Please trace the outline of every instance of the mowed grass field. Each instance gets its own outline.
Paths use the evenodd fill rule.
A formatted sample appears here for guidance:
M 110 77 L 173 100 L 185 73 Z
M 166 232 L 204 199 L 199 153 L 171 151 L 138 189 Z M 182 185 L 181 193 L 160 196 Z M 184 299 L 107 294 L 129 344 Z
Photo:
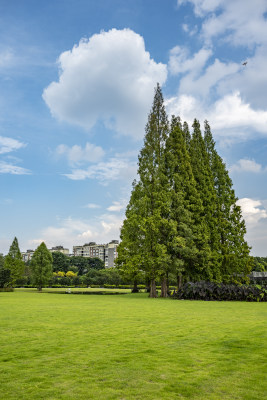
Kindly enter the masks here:
M 0 399 L 119 399 L 123 400 L 144 399 L 252 400 L 263 400 L 267 398 L 267 303 L 261 303 L 181 301 L 166 299 L 148 299 L 147 294 L 105 295 L 84 295 L 44 293 L 15 291 L 14 293 L 0 293 Z

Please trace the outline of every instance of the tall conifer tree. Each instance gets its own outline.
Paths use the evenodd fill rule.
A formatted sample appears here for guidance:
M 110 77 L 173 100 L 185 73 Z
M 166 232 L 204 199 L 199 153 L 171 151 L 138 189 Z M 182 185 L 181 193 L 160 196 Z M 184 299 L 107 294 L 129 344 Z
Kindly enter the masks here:
M 207 279 L 212 280 L 220 280 L 220 271 L 218 259 L 219 238 L 217 226 L 218 222 L 216 219 L 216 195 L 213 183 L 213 179 L 208 157 L 200 127 L 199 121 L 195 119 L 193 125 L 193 131 L 189 149 L 191 161 L 191 164 L 195 180 L 196 180 L 197 188 L 201 198 L 203 206 L 205 219 L 208 230 L 209 237 L 208 242 L 210 247 L 211 255 L 210 261 L 206 269 L 207 275 Z
M 19 247 L 18 241 L 16 237 L 15 237 L 10 247 L 9 252 L 5 258 L 4 263 L 4 268 L 10 271 L 10 281 L 9 283 L 12 288 L 15 285 L 17 280 L 22 277 L 24 270 L 25 265 L 24 264 Z
M 245 278 L 250 271 L 250 266 L 249 247 L 245 239 L 246 227 L 242 216 L 240 207 L 236 203 L 238 199 L 235 195 L 231 178 L 222 159 L 218 154 L 215 148 L 215 143 L 213 139 L 209 124 L 205 121 L 204 141 L 209 160 L 210 168 L 212 172 L 213 180 L 216 196 L 216 216 L 219 238 L 219 245 L 218 250 L 222 280 L 225 281 L 239 281 Z
M 124 252 L 124 256 L 136 249 L 138 260 L 142 260 L 142 267 L 150 281 L 150 297 L 156 297 L 156 278 L 166 275 L 166 266 L 168 265 L 169 257 L 167 250 L 166 237 L 164 233 L 169 230 L 168 221 L 164 216 L 169 208 L 169 202 L 168 193 L 165 188 L 166 180 L 163 172 L 165 143 L 168 135 L 169 125 L 163 101 L 163 97 L 159 85 L 157 85 L 154 98 L 152 109 L 149 115 L 143 147 L 139 156 L 138 169 L 139 181 L 134 185 L 129 205 L 126 212 L 126 217 L 121 232 L 121 237 L 122 241 L 119 250 L 119 258 Z M 130 230 L 135 231 L 136 243 L 129 246 L 131 240 Z
M 178 273 L 179 283 L 180 287 L 182 275 L 187 279 L 196 280 L 201 276 L 208 262 L 209 256 L 208 238 L 207 231 L 203 214 L 203 208 L 200 196 L 196 188 L 196 183 L 193 174 L 187 149 L 187 145 L 189 144 L 190 134 L 188 129 L 186 135 L 181 125 L 180 118 L 172 117 L 171 131 L 168 139 L 167 139 L 165 156 L 166 170 L 170 187 L 171 200 L 170 218 L 176 222 L 176 236 L 173 242 L 169 240 L 170 251 L 172 258 L 172 262 Z
M 48 283 L 49 279 L 51 279 L 53 270 L 53 260 L 51 252 L 47 248 L 44 242 L 42 242 L 35 251 L 30 264 L 32 272 L 33 283 L 37 286 L 38 291 L 42 291 L 43 286 Z

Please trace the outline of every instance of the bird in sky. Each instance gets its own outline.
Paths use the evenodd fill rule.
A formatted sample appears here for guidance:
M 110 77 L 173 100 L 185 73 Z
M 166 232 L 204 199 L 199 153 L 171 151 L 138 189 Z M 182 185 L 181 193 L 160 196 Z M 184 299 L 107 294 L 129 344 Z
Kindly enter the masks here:
M 246 66 L 247 65 L 247 61 L 246 61 L 241 65 Z

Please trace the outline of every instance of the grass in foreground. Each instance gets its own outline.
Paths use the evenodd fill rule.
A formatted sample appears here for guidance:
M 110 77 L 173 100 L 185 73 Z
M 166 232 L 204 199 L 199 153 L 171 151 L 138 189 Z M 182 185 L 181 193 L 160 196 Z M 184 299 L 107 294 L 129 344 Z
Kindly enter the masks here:
M 267 346 L 267 303 L 205 302 L 180 301 L 165 299 L 149 299 L 146 294 L 115 296 L 81 296 L 17 291 L 13 293 L 0 293 L 1 314 L 0 319 L 0 399 L 47 399 L 51 400 L 70 399 L 137 399 L 244 400 L 264 400 L 267 392 L 266 372 Z

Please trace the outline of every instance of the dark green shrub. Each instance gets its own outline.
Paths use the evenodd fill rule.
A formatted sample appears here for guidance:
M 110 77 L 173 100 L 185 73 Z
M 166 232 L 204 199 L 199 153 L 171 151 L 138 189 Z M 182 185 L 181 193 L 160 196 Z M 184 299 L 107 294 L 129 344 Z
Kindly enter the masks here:
M 4 288 L 8 283 L 10 279 L 10 270 L 8 269 L 0 268 L 0 288 Z
M 211 282 L 204 282 L 202 281 L 193 283 L 191 282 L 186 283 L 181 289 L 173 293 L 172 297 L 175 299 L 196 300 L 201 300 L 234 301 L 267 301 L 267 289 L 258 285 L 249 285 L 219 284 Z

